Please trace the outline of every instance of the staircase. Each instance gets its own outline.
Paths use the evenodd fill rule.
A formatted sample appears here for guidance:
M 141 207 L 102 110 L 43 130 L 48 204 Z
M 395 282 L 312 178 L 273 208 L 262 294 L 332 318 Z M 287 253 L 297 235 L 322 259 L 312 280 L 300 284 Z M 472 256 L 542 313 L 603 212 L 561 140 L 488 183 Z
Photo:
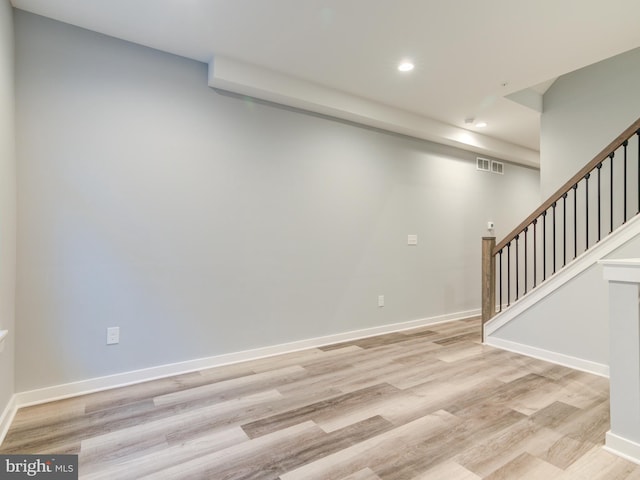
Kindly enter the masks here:
M 585 333 L 594 337 L 592 344 L 607 343 L 607 347 L 581 351 L 579 321 L 570 321 L 566 317 L 599 315 L 606 317 L 606 286 L 596 262 L 623 249 L 626 256 L 640 256 L 640 137 L 640 118 L 615 139 L 501 241 L 488 237 L 483 238 L 482 279 L 482 309 L 483 339 L 486 343 L 530 354 L 561 363 L 580 368 L 606 375 L 608 356 L 608 327 L 602 325 Z M 559 327 L 554 335 L 565 339 L 556 341 L 545 339 L 543 348 L 530 345 L 524 331 L 535 340 L 536 334 L 554 318 Z M 517 329 L 511 322 L 522 324 Z

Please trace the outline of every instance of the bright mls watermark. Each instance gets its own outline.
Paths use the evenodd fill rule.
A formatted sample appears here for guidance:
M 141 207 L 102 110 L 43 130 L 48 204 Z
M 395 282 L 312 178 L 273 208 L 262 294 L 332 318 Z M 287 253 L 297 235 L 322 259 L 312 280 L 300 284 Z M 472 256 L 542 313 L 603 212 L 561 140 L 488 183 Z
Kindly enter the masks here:
M 0 480 L 40 479 L 59 480 L 78 480 L 78 455 L 0 455 Z

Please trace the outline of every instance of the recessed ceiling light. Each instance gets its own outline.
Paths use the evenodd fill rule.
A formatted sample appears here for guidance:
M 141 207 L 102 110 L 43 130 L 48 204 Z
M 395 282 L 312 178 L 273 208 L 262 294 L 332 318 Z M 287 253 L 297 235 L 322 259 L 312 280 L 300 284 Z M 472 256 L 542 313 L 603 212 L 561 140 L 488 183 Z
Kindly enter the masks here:
M 486 122 L 482 121 L 478 122 L 474 125 L 478 128 L 483 128 L 487 126 L 488 124 Z
M 400 72 L 408 72 L 414 69 L 415 65 L 411 62 L 407 61 L 403 61 L 397 67 Z

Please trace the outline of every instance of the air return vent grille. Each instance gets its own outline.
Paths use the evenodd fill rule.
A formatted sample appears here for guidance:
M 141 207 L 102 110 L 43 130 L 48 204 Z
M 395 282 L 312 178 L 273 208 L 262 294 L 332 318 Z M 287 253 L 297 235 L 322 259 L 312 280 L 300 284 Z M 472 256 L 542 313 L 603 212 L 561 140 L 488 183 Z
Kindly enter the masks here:
M 504 164 L 501 162 L 491 160 L 491 172 L 494 173 L 502 175 L 504 174 Z
M 490 160 L 485 158 L 477 157 L 477 170 L 482 171 L 490 172 L 491 171 L 490 166 L 491 162 Z

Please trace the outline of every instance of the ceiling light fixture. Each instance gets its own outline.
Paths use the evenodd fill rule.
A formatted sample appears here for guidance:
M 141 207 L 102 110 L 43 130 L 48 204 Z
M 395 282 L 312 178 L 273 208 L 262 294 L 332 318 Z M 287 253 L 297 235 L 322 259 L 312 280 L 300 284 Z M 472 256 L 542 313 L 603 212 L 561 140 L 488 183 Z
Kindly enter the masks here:
M 488 124 L 486 122 L 482 121 L 478 122 L 474 125 L 478 128 L 483 128 L 487 126 Z
M 400 72 L 408 72 L 413 70 L 415 66 L 412 62 L 408 61 L 403 61 L 397 67 Z

